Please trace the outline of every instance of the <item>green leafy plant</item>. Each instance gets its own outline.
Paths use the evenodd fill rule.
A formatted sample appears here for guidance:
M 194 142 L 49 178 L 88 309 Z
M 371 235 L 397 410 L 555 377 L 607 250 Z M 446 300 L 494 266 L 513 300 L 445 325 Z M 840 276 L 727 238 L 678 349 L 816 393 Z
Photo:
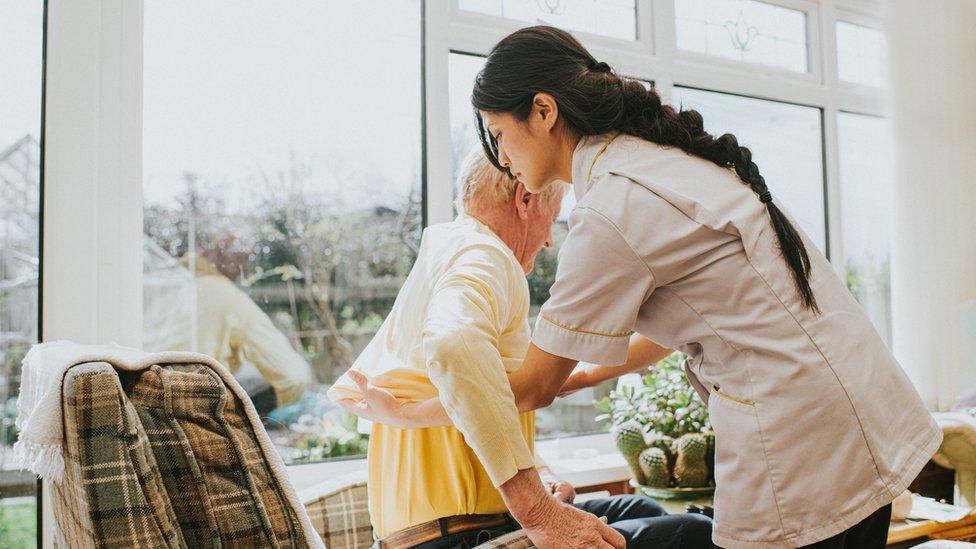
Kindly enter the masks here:
M 687 357 L 682 353 L 676 352 L 650 368 L 642 378 L 642 384 L 638 386 L 625 385 L 614 390 L 607 396 L 594 404 L 601 413 L 597 421 L 608 421 L 615 427 L 632 420 L 640 424 L 646 433 L 655 433 L 674 438 L 690 433 L 706 432 L 710 429 L 708 411 L 684 375 L 683 363 Z
M 368 437 L 360 434 L 353 429 L 341 424 L 330 417 L 320 418 L 310 415 L 304 415 L 290 428 L 302 434 L 294 445 L 299 454 L 294 461 L 299 462 L 309 462 L 332 458 L 365 454 L 368 444 Z

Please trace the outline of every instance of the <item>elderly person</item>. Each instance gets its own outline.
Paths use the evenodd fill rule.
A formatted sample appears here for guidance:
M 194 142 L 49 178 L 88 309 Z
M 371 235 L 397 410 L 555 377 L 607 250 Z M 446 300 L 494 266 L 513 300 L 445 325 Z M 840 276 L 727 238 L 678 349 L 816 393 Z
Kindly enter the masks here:
M 551 227 L 559 212 L 563 191 L 558 185 L 538 194 L 528 193 L 523 185 L 497 171 L 479 154 L 470 158 L 461 178 L 460 206 L 464 213 L 455 221 L 426 228 L 418 257 L 386 321 L 350 370 L 329 391 L 330 398 L 347 409 L 373 421 L 368 454 L 370 517 L 381 547 L 469 547 L 523 526 L 537 545 L 566 547 L 685 546 L 709 545 L 710 521 L 699 515 L 668 515 L 652 500 L 630 496 L 591 501 L 576 507 L 569 505 L 576 493 L 570 485 L 555 478 L 544 466 L 537 471 L 534 455 L 534 412 L 519 413 L 507 375 L 520 367 L 530 340 L 528 321 L 529 295 L 526 279 L 542 246 L 551 245 Z M 424 400 L 437 396 L 449 418 L 437 427 L 409 430 L 371 414 L 362 401 L 367 391 L 374 398 Z M 527 484 L 543 486 L 550 495 L 535 501 L 509 497 Z

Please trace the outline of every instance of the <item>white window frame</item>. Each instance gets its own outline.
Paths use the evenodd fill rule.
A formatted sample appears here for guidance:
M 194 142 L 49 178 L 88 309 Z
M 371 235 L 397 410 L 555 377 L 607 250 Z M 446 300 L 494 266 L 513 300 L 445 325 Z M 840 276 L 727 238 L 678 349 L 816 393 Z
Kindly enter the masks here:
M 143 2 L 139 0 L 47 0 L 45 44 L 46 51 L 42 183 L 41 337 L 45 342 L 66 339 L 84 343 L 117 343 L 130 346 L 141 346 L 142 292 L 142 58 Z M 40 547 L 53 547 L 53 514 L 49 484 L 42 482 Z
M 47 55 L 45 103 L 42 292 L 42 338 L 47 341 L 60 339 L 141 346 L 142 304 L 142 100 L 143 0 L 48 0 L 46 41 Z M 843 258 L 838 187 L 837 113 L 843 111 L 884 117 L 888 105 L 879 90 L 839 84 L 836 72 L 835 22 L 838 18 L 878 27 L 880 7 L 876 0 L 763 0 L 808 12 L 811 71 L 807 75 L 675 51 L 674 0 L 638 0 L 637 40 L 630 41 L 574 32 L 597 57 L 628 76 L 652 81 L 666 102 L 671 98 L 674 85 L 680 85 L 822 108 L 828 240 L 832 257 Z M 423 1 L 425 186 L 427 222 L 449 221 L 453 215 L 448 60 L 451 51 L 485 55 L 496 41 L 525 23 L 457 10 L 456 0 L 427 0 Z M 42 547 L 52 547 L 50 497 L 43 497 Z M 303 470 L 316 476 L 328 474 L 330 463 L 292 467 L 299 477 Z M 363 459 L 345 464 L 363 468 Z M 608 439 L 577 437 L 581 441 Z M 842 274 L 841 260 L 834 267 Z
M 829 258 L 843 258 L 840 215 L 837 116 L 841 111 L 884 116 L 888 110 L 884 90 L 840 82 L 837 73 L 836 23 L 838 19 L 877 28 L 881 26 L 881 5 L 875 0 L 760 0 L 767 3 L 806 12 L 810 72 L 802 73 L 677 50 L 674 17 L 674 0 L 637 0 L 637 40 L 631 41 L 579 32 L 572 32 L 599 60 L 608 62 L 621 74 L 653 82 L 665 102 L 671 101 L 674 86 L 682 86 L 820 108 L 822 113 L 826 234 Z M 439 152 L 451 150 L 450 119 L 446 108 L 449 98 L 448 56 L 452 52 L 485 56 L 499 39 L 528 23 L 496 16 L 459 10 L 458 0 L 425 2 L 425 28 L 427 108 L 425 126 L 428 201 L 427 216 L 430 223 L 450 220 L 452 216 L 451 191 L 452 157 Z M 834 262 L 835 271 L 843 275 L 843 262 Z

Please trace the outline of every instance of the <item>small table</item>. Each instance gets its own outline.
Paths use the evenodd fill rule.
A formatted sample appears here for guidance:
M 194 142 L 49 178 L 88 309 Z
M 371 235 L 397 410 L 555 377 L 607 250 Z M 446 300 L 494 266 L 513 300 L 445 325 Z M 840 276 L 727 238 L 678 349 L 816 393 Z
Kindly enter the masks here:
M 970 537 L 976 537 L 976 511 L 959 520 L 946 523 L 941 523 L 931 520 L 914 520 L 891 522 L 887 543 L 890 545 L 920 538 L 936 535 L 941 539 L 946 539 Z

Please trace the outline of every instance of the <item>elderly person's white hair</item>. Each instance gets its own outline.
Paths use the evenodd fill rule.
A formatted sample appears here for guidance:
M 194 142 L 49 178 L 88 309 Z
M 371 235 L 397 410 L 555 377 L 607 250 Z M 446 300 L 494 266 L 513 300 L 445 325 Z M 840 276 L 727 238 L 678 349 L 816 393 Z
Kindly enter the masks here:
M 464 160 L 456 182 L 456 208 L 459 213 L 470 213 L 474 211 L 488 209 L 506 204 L 513 199 L 518 181 L 494 167 L 479 148 L 469 154 Z M 558 191 L 561 199 L 563 184 L 559 183 L 548 186 L 538 197 L 545 203 L 555 198 Z

